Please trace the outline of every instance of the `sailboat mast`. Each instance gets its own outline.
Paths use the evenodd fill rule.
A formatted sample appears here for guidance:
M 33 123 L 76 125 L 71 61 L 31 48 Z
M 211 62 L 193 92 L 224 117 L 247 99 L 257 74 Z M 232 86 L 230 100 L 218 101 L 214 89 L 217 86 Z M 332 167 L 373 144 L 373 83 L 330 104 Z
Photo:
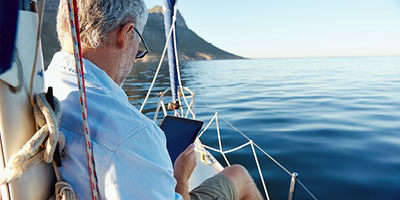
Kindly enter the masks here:
M 175 39 L 175 33 L 176 29 L 174 28 L 171 39 L 169 40 L 167 49 L 168 55 L 169 70 L 172 98 L 172 103 L 175 103 L 177 99 L 178 84 L 179 84 L 178 80 L 177 65 L 177 60 L 176 62 L 177 55 L 175 54 L 177 47 L 174 45 L 176 44 Z M 171 25 L 173 21 L 174 12 L 174 8 L 176 1 L 177 0 L 164 0 L 164 5 L 165 9 L 164 16 L 165 34 L 167 41 L 168 39 L 168 35 L 171 29 Z M 172 25 L 175 26 L 175 24 Z

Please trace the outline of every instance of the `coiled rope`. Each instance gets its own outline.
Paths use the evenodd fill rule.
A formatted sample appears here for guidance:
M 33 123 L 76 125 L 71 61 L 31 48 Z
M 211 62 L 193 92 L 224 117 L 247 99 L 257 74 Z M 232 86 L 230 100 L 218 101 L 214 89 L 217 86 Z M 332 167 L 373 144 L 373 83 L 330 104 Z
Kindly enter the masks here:
M 25 171 L 43 161 L 47 163 L 53 162 L 53 157 L 58 143 L 60 151 L 65 145 L 65 138 L 62 132 L 59 131 L 59 127 L 62 111 L 60 102 L 54 97 L 54 111 L 46 98 L 46 93 L 40 93 L 35 97 L 34 112 L 35 121 L 36 121 L 40 128 L 26 144 L 17 152 L 11 156 L 5 168 L 3 168 L 0 177 L 0 184 L 5 184 L 17 179 L 20 178 Z M 54 168 L 57 178 L 56 189 L 56 196 L 57 200 L 75 199 L 75 195 L 73 189 L 68 183 L 64 182 L 60 176 L 59 176 L 57 167 Z

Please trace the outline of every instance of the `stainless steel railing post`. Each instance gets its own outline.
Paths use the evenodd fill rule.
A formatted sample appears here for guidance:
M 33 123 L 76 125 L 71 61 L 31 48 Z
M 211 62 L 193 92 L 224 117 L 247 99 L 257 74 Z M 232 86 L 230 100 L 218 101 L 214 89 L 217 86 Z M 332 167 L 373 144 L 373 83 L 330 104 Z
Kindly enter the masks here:
M 292 200 L 294 196 L 296 182 L 298 175 L 298 173 L 294 172 L 291 175 L 291 180 L 289 189 L 288 200 Z

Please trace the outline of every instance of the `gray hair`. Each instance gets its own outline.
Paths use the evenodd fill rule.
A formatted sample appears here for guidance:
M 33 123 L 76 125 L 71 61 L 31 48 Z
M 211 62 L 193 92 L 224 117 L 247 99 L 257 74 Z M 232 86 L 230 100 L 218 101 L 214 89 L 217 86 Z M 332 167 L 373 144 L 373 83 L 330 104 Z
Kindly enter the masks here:
M 79 11 L 78 15 L 79 17 L 80 33 L 81 43 L 82 47 L 91 48 L 95 49 L 107 46 L 108 42 L 106 39 L 107 35 L 113 30 L 121 25 L 129 22 L 134 23 L 138 30 L 142 31 L 147 20 L 147 9 L 143 0 L 77 0 Z M 70 25 L 69 21 L 68 6 L 66 0 L 60 0 L 60 3 L 57 18 L 57 30 L 59 41 L 63 47 L 63 39 L 66 37 L 71 37 Z

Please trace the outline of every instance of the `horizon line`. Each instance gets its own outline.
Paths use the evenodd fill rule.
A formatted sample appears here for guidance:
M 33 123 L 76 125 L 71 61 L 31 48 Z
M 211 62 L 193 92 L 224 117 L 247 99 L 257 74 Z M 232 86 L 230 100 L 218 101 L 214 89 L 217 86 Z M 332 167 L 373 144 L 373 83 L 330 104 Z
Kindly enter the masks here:
M 247 57 L 241 56 L 239 57 L 243 57 L 245 59 L 282 59 L 299 58 L 346 58 L 355 57 L 353 58 L 360 57 L 399 57 L 400 55 L 400 54 L 393 54 L 391 55 L 349 55 L 331 56 L 327 55 L 329 56 L 291 56 L 273 57 Z

